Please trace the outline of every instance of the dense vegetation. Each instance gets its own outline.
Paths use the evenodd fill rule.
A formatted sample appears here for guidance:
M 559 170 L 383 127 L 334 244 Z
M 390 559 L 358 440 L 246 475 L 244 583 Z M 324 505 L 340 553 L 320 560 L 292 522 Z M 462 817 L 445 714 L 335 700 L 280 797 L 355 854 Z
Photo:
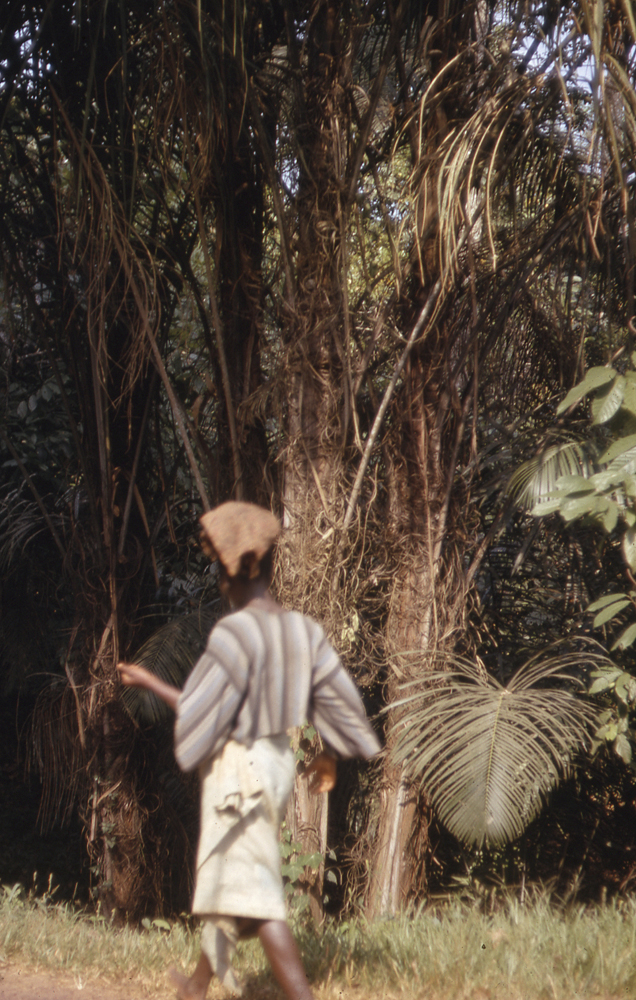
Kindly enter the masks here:
M 316 906 L 361 902 L 371 916 L 420 899 L 463 869 L 557 879 L 562 893 L 575 892 L 593 860 L 591 885 L 630 886 L 632 778 L 612 753 L 581 770 L 564 806 L 502 854 L 499 844 L 523 830 L 594 730 L 593 711 L 582 699 L 590 670 L 612 670 L 584 609 L 632 570 L 620 553 L 622 522 L 537 520 L 510 476 L 529 457 L 572 442 L 581 427 L 556 405 L 587 371 L 610 362 L 623 380 L 634 334 L 634 185 L 636 24 L 630 3 L 432 2 L 417 0 L 134 1 L 25 0 L 11 4 L 0 38 L 0 248 L 2 272 L 0 423 L 0 662 L 6 698 L 21 692 L 27 762 L 42 778 L 41 818 L 57 825 L 79 816 L 88 843 L 94 893 L 106 910 L 137 916 L 186 906 L 195 791 L 174 772 L 168 722 L 154 706 L 122 700 L 113 665 L 133 655 L 180 682 L 218 610 L 215 580 L 197 546 L 196 519 L 202 509 L 233 496 L 271 505 L 286 525 L 275 581 L 281 599 L 323 621 L 383 729 L 389 752 L 371 767 L 349 765 L 330 804 L 309 800 L 299 781 L 288 816 L 289 843 L 332 866 L 300 874 Z M 424 743 L 421 685 L 441 668 L 490 699 L 493 719 L 521 683 L 512 675 L 526 661 L 534 663 L 530 695 L 518 698 L 497 746 L 502 762 L 495 797 L 488 761 L 492 726 L 475 754 L 475 729 L 455 720 L 451 770 L 473 763 L 474 815 L 456 829 L 478 849 L 466 855 L 429 810 L 441 785 L 427 763 L 442 751 Z M 502 789 L 508 804 L 499 825 L 477 824 Z M 608 826 L 625 850 L 608 864 L 598 845 Z M 517 738 L 525 723 L 545 744 Z M 306 733 L 298 756 L 314 752 Z

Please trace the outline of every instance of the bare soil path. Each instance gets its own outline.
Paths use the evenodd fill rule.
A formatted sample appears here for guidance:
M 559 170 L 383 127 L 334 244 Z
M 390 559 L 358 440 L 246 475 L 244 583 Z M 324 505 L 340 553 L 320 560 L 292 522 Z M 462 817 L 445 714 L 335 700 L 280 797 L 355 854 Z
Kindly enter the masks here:
M 175 993 L 168 983 L 163 987 L 152 987 L 132 980 L 125 982 L 120 979 L 116 982 L 96 978 L 83 980 L 80 976 L 58 972 L 34 971 L 16 965 L 0 964 L 0 1000 L 175 1000 Z M 414 989 L 405 984 L 393 990 L 380 989 L 371 991 L 334 985 L 318 987 L 315 1000 L 507 1000 L 500 991 L 479 989 L 451 996 L 437 994 L 421 987 Z M 281 995 L 275 986 L 256 986 L 248 984 L 243 995 L 243 1000 L 280 1000 Z M 625 997 L 601 996 L 597 994 L 587 996 L 578 993 L 570 997 L 561 996 L 558 1000 L 625 1000 Z M 211 986 L 207 1000 L 227 1000 L 229 995 L 222 989 Z
M 132 983 L 110 983 L 99 980 L 83 981 L 81 977 L 68 974 L 45 972 L 34 972 L 11 965 L 0 966 L 0 1000 L 151 1000 L 153 994 L 143 987 Z M 168 989 L 163 995 L 167 998 L 173 995 Z

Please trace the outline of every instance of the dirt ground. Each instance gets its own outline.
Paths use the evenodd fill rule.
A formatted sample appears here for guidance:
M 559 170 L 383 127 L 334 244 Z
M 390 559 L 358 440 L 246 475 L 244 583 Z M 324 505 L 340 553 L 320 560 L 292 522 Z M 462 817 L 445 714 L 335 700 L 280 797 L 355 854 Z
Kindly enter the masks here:
M 176 995 L 167 982 L 164 988 L 152 989 L 140 983 L 119 981 L 114 983 L 98 979 L 90 979 L 83 981 L 80 977 L 62 973 L 36 972 L 13 965 L 0 965 L 0 1000 L 175 1000 Z M 344 988 L 334 985 L 321 987 L 316 992 L 316 1000 L 505 1000 L 498 990 L 478 990 L 452 997 L 441 996 L 426 989 L 411 988 L 405 983 L 402 989 L 390 991 L 381 988 L 373 991 Z M 243 1000 L 280 1000 L 281 995 L 275 987 L 256 988 L 248 986 L 243 995 Z M 561 996 L 558 1000 L 625 1000 L 625 997 L 614 997 L 584 996 L 578 993 L 571 997 Z M 211 988 L 208 993 L 208 1000 L 219 1000 L 230 996 L 222 990 Z
M 152 989 L 147 986 L 131 981 L 127 983 L 120 981 L 114 983 L 98 979 L 82 980 L 76 976 L 57 972 L 34 971 L 14 965 L 0 965 L 0 1000 L 176 1000 L 176 995 L 167 981 L 164 988 Z M 331 985 L 318 988 L 315 992 L 316 1000 L 421 1000 L 452 1000 L 432 995 L 429 991 L 413 991 L 409 990 L 387 991 L 383 989 L 370 993 L 366 990 L 352 989 L 343 990 L 340 985 Z M 248 985 L 243 994 L 243 1000 L 281 1000 L 282 994 L 273 986 L 256 987 Z M 208 994 L 208 1000 L 228 1000 L 229 996 L 223 989 L 211 985 Z M 457 998 L 457 1000 L 496 1000 L 480 991 L 469 998 Z
M 0 965 L 0 1000 L 176 1000 L 176 995 L 167 981 L 164 988 L 153 989 L 133 981 L 126 983 L 119 981 L 114 983 L 99 979 L 88 979 L 84 981 L 77 976 L 56 972 L 36 972 L 14 965 Z M 380 991 L 372 995 L 357 990 L 347 991 L 346 997 L 339 987 L 332 986 L 317 991 L 316 1000 L 393 1000 L 405 1000 L 403 993 L 391 994 Z M 256 988 L 248 986 L 243 995 L 243 1000 L 280 1000 L 281 995 L 275 987 Z M 208 1000 L 219 1000 L 230 996 L 221 989 L 211 986 L 208 995 Z M 427 995 L 427 1000 L 437 999 Z
M 55 974 L 41 972 L 36 973 L 13 966 L 5 965 L 0 968 L 0 1000 L 125 1000 L 150 1000 L 151 994 L 142 990 L 132 988 L 132 984 L 110 984 L 97 981 L 84 982 L 80 979 L 71 975 Z M 170 995 L 167 991 L 166 998 Z

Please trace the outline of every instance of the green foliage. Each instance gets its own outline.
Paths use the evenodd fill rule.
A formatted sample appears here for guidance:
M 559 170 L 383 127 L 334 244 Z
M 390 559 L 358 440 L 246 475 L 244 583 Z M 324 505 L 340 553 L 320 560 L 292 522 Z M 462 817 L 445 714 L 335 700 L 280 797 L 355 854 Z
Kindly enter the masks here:
M 613 366 L 591 367 L 581 382 L 572 388 L 558 406 L 556 415 L 565 414 L 590 396 L 591 437 L 594 433 L 603 445 L 593 467 L 581 464 L 577 475 L 562 467 L 547 482 L 538 475 L 538 466 L 527 463 L 515 476 L 527 483 L 526 496 L 532 496 L 535 502 L 532 511 L 536 518 L 557 513 L 571 526 L 591 526 L 622 553 L 625 578 L 636 587 L 636 461 L 636 353 L 632 353 L 630 366 L 620 372 Z M 636 590 L 616 591 L 611 580 L 611 592 L 603 594 L 589 604 L 586 611 L 594 614 L 592 625 L 599 630 L 618 622 L 619 631 L 611 643 L 611 652 L 617 654 L 619 663 L 609 661 L 592 670 L 589 694 L 600 698 L 605 706 L 594 735 L 593 749 L 608 745 L 626 764 L 631 764 L 636 714 L 636 679 L 620 665 L 621 655 L 636 643 L 636 620 L 625 625 L 623 615 L 636 608 Z M 567 445 L 564 453 L 567 461 L 572 461 L 573 448 Z
M 281 868 L 283 879 L 285 895 L 293 912 L 299 913 L 307 910 L 310 904 L 309 896 L 303 890 L 307 868 L 316 873 L 324 863 L 325 859 L 324 854 L 318 851 L 308 852 L 304 851 L 302 845 L 292 840 L 291 831 L 283 822 L 279 843 L 280 854 L 282 859 Z

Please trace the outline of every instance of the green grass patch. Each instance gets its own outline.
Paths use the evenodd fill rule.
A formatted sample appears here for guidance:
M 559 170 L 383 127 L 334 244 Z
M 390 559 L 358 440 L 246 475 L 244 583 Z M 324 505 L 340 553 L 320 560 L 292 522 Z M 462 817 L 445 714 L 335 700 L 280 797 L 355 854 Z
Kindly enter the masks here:
M 607 997 L 636 997 L 636 900 L 624 900 L 601 907 L 572 907 L 563 912 L 541 897 L 522 907 L 514 899 L 489 916 L 455 903 L 413 916 L 367 923 L 362 918 L 328 922 L 319 928 L 304 922 L 295 928 L 307 971 L 319 993 L 365 990 L 367 995 L 466 997 L 481 991 L 489 996 L 532 1000 Z M 165 986 L 165 972 L 171 964 L 191 971 L 198 953 L 198 933 L 185 922 L 146 921 L 146 928 L 114 927 L 102 917 L 75 910 L 68 904 L 56 904 L 49 895 L 37 898 L 7 887 L 0 890 L 0 960 L 36 970 L 64 971 L 75 976 L 141 980 L 150 986 Z M 271 989 L 267 963 L 257 942 L 247 942 L 240 946 L 236 964 L 241 977 L 251 985 L 247 996 Z

